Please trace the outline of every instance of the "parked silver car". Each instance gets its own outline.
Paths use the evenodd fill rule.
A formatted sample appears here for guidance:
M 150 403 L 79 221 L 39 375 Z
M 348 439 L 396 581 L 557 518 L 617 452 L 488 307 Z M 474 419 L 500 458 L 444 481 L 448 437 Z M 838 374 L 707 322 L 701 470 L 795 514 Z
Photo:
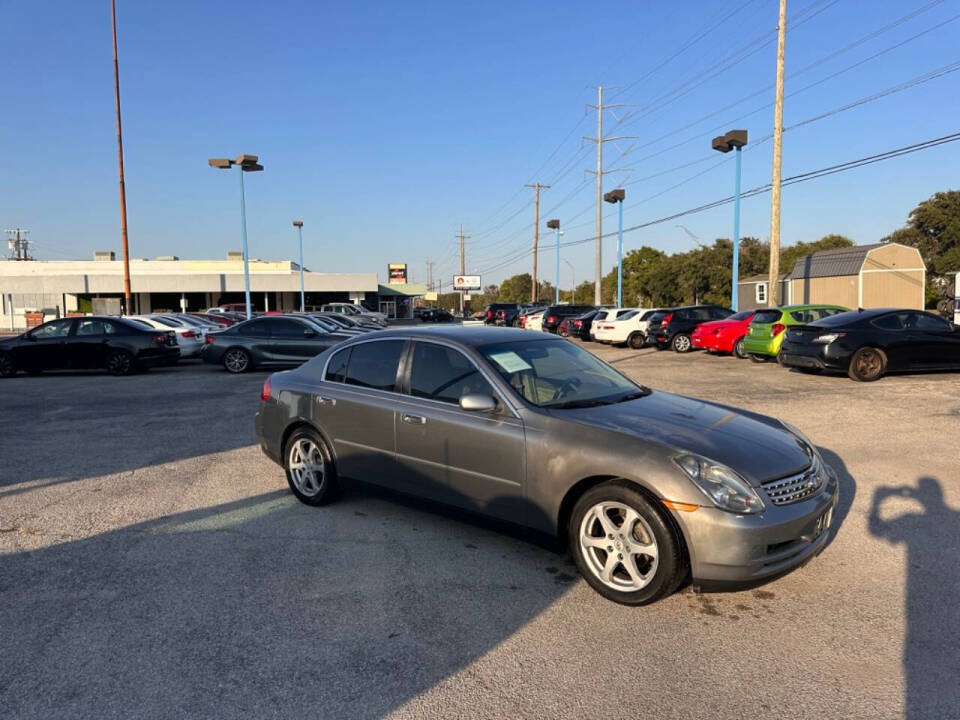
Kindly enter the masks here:
M 672 593 L 688 575 L 698 587 L 751 585 L 782 574 L 806 562 L 825 546 L 838 493 L 837 476 L 801 432 L 773 418 L 639 386 L 577 345 L 556 337 L 507 328 L 440 327 L 387 331 L 349 340 L 323 353 L 296 370 L 270 376 L 264 387 L 255 427 L 264 453 L 285 468 L 291 491 L 304 503 L 321 506 L 334 498 L 341 478 L 356 478 L 565 537 L 582 576 L 603 596 L 623 604 L 642 605 Z

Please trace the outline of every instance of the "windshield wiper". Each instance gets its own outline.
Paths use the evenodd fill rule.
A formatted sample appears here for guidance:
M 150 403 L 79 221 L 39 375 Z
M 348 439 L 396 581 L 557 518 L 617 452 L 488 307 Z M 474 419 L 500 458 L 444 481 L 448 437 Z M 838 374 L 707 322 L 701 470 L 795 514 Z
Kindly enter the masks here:
M 573 400 L 561 403 L 545 405 L 544 407 L 551 409 L 571 409 L 595 407 L 605 405 L 611 404 L 612 401 L 603 399 L 585 399 L 581 400 Z
M 648 396 L 652 392 L 647 388 L 642 388 L 642 390 L 631 392 L 624 395 L 620 397 L 614 402 L 619 403 L 633 400 Z

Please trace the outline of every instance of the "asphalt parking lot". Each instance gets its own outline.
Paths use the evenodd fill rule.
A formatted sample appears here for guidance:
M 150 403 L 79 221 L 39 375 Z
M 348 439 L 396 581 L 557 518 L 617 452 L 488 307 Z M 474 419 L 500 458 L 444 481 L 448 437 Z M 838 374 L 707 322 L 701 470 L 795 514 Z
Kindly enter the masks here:
M 775 582 L 747 592 L 697 595 L 689 588 L 651 607 L 632 609 L 605 601 L 580 580 L 568 558 L 517 534 L 353 486 L 338 503 L 319 510 L 302 505 L 288 493 L 284 475 L 256 448 L 252 422 L 265 372 L 236 377 L 196 362 L 124 378 L 64 373 L 0 381 L 0 706 L 5 717 L 356 717 L 957 718 L 960 708 L 960 374 L 890 377 L 869 385 L 728 358 L 591 346 L 601 357 L 646 385 L 777 415 L 803 429 L 841 474 L 841 494 L 832 542 L 811 564 Z

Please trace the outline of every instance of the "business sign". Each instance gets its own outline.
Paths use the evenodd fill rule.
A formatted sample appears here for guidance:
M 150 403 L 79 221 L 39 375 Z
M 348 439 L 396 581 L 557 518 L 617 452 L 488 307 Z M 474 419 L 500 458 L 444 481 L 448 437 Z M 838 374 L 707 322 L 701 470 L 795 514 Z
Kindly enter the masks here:
M 388 284 L 403 284 L 407 283 L 407 264 L 388 264 Z
M 424 300 L 428 302 L 436 302 L 438 299 L 438 293 L 433 291 L 427 291 L 424 296 Z
M 462 275 L 453 277 L 453 286 L 455 291 L 460 291 L 481 290 L 481 276 L 477 275 Z

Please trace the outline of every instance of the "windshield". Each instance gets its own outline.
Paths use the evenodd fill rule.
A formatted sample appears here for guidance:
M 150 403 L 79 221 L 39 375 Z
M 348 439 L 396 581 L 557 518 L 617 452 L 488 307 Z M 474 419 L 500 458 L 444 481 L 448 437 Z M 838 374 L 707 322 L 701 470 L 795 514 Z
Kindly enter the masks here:
M 561 409 L 603 405 L 643 396 L 650 392 L 626 378 L 588 352 L 569 342 L 562 340 L 539 341 L 535 340 L 481 346 L 478 350 L 523 399 L 539 407 Z

